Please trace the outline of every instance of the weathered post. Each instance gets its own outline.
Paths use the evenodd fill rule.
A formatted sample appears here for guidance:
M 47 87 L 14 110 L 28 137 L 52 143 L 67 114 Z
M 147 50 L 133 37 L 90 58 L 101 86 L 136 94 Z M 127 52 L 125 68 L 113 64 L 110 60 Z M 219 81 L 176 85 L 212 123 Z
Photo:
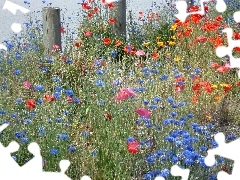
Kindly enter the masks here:
M 121 35 L 119 34 L 126 36 L 126 0 L 117 0 L 119 1 L 115 1 L 114 6 L 115 4 L 115 12 L 114 17 L 116 21 L 114 25 L 113 24 L 114 32 L 119 35 Z
M 61 27 L 60 14 L 60 10 L 59 8 L 49 7 L 45 7 L 42 9 L 43 21 L 43 37 L 44 51 L 44 55 L 48 57 L 49 57 L 54 49 L 54 45 L 60 46 L 59 47 L 60 52 L 62 50 L 61 43 Z

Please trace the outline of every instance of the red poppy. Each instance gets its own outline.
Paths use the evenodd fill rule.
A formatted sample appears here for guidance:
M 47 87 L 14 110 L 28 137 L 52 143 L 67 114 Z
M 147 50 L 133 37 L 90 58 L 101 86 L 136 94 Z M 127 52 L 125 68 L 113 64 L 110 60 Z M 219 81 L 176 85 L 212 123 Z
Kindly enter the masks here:
M 116 22 L 114 18 L 111 18 L 107 21 L 111 24 L 114 24 Z
M 91 6 L 89 6 L 87 2 L 83 2 L 82 4 L 82 8 L 88 10 L 92 9 L 91 8 Z
M 108 3 L 110 4 L 107 4 L 108 8 L 110 8 L 110 9 L 115 7 L 116 6 L 112 3 Z
M 65 33 L 66 32 L 64 28 L 62 26 L 60 29 L 61 33 Z
M 56 100 L 56 98 L 54 96 L 47 94 L 44 96 L 44 99 L 46 102 L 50 102 Z
M 104 38 L 103 41 L 104 44 L 107 45 L 111 44 L 111 39 L 109 38 Z
M 135 141 L 131 142 L 128 142 L 128 152 L 132 154 L 135 154 L 139 152 L 139 142 Z
M 26 101 L 26 105 L 29 110 L 31 110 L 35 108 L 36 108 L 36 101 L 33 99 L 29 99 Z
M 80 42 L 76 42 L 75 45 L 77 47 L 79 47 L 83 44 Z

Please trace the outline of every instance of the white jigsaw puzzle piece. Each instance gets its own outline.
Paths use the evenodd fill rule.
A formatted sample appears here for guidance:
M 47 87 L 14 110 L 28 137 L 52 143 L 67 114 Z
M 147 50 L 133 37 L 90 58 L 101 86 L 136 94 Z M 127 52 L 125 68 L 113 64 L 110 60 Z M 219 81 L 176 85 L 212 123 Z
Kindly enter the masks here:
M 240 149 L 240 139 L 237 139 L 229 143 L 225 143 L 225 135 L 222 133 L 217 133 L 214 138 L 217 143 L 218 143 L 218 147 L 213 149 L 208 150 L 208 154 L 205 159 L 205 164 L 209 166 L 213 166 L 214 165 L 216 161 L 215 159 L 215 155 L 219 155 L 220 156 L 234 161 L 234 166 L 232 172 L 232 174 L 230 175 L 222 171 L 219 172 L 217 178 L 218 176 L 218 180 L 226 180 L 226 178 L 230 179 L 231 180 L 238 180 L 240 176 L 240 170 L 239 172 L 240 166 L 240 159 L 239 155 Z
M 182 177 L 181 180 L 188 180 L 189 175 L 190 171 L 189 169 L 183 169 L 181 168 L 177 165 L 173 165 L 171 168 L 171 175 L 177 177 L 179 176 Z M 154 179 L 155 180 L 165 180 L 165 178 L 160 176 L 159 176 Z
M 200 2 L 201 6 L 201 10 L 197 12 L 191 12 L 187 13 L 187 2 L 185 1 L 177 1 L 176 4 L 176 9 L 178 10 L 178 14 L 177 14 L 174 16 L 180 20 L 180 21 L 184 22 L 186 19 L 188 15 L 195 14 L 199 14 L 204 15 L 204 2 L 210 1 L 208 0 L 201 0 Z M 225 11 L 227 9 L 226 2 L 225 4 L 224 0 L 217 0 L 216 9 L 217 11 L 221 13 Z
M 23 13 L 25 14 L 29 12 L 30 12 L 30 10 L 25 8 L 10 1 L 6 0 L 2 9 L 4 10 L 8 10 L 9 11 L 13 14 L 16 15 L 17 11 L 18 10 L 19 10 Z M 20 33 L 22 30 L 21 24 L 17 23 L 13 23 L 11 26 L 11 30 L 15 33 Z M 0 51 L 1 49 L 7 51 L 7 47 L 3 44 L 0 44 Z
M 233 33 L 233 32 L 232 28 L 226 28 L 222 31 L 225 32 L 227 34 L 228 46 L 229 47 L 224 46 L 220 46 L 216 48 L 216 55 L 221 58 L 227 55 L 230 57 L 230 64 L 231 68 L 240 68 L 240 58 L 234 58 L 232 54 L 233 49 L 236 47 L 240 47 L 240 40 L 234 40 L 232 39 Z

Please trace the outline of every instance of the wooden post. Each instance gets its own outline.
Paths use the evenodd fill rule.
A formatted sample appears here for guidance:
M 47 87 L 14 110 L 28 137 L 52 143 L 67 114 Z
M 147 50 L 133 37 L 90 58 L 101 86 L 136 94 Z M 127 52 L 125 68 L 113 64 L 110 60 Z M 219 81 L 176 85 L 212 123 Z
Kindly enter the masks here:
M 51 55 L 52 51 L 55 48 L 52 46 L 56 45 L 59 46 L 59 50 L 62 51 L 61 40 L 61 27 L 60 14 L 60 10 L 59 8 L 49 7 L 44 7 L 42 11 L 43 19 L 43 43 L 45 50 L 44 54 L 49 57 Z
M 113 4 L 115 4 L 115 13 L 114 17 L 116 21 L 117 22 L 113 25 L 114 31 L 114 33 L 118 34 L 119 36 L 120 34 L 126 36 L 126 0 L 119 0 Z

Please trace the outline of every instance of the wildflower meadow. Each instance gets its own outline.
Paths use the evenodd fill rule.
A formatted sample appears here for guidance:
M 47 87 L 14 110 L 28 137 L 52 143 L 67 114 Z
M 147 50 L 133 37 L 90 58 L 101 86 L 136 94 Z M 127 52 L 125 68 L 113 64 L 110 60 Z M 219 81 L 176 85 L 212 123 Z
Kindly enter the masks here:
M 28 152 L 27 147 L 29 143 L 36 142 L 40 145 L 43 158 L 43 167 L 45 171 L 60 171 L 59 164 L 61 159 L 70 159 L 71 165 L 66 174 L 74 180 L 78 180 L 84 175 L 88 175 L 94 180 L 152 180 L 158 176 L 171 180 L 180 179 L 170 175 L 170 168 L 175 164 L 191 169 L 189 179 L 216 180 L 216 173 L 221 170 L 231 173 L 232 162 L 221 157 L 217 157 L 217 163 L 212 167 L 208 167 L 204 162 L 204 158 L 207 154 L 207 150 L 219 146 L 214 140 L 213 135 L 219 131 L 224 133 L 230 142 L 239 136 L 240 104 L 240 82 L 237 68 L 230 68 L 229 57 L 220 58 L 216 56 L 215 50 L 218 46 L 227 45 L 227 35 L 221 31 L 228 26 L 234 30 L 233 40 L 240 39 L 239 24 L 235 23 L 232 16 L 235 11 L 239 9 L 240 5 L 238 0 L 226 1 L 228 10 L 220 15 L 215 8 L 215 0 L 204 3 L 204 15 L 194 14 L 187 17 L 186 21 L 182 22 L 174 17 L 177 12 L 174 1 L 167 0 L 160 7 L 154 4 L 149 11 L 131 12 L 136 18 L 127 17 L 127 37 L 113 33 L 113 26 L 116 21 L 113 17 L 115 3 L 107 3 L 103 0 L 86 0 L 78 4 L 80 16 L 74 18 L 81 19 L 75 30 L 76 39 L 63 21 L 61 31 L 65 45 L 61 53 L 55 44 L 51 58 L 44 57 L 42 22 L 36 14 L 42 12 L 31 12 L 22 32 L 4 41 L 9 51 L 0 51 L 0 123 L 10 123 L 9 127 L 0 135 L 1 143 L 6 146 L 14 139 L 21 145 L 20 151 L 11 155 L 21 166 L 31 159 L 33 155 Z M 197 4 L 188 8 L 189 12 L 199 11 L 201 7 Z M 240 47 L 235 47 L 233 55 L 237 57 L 240 51 Z M 64 10 L 60 16 L 64 17 Z

